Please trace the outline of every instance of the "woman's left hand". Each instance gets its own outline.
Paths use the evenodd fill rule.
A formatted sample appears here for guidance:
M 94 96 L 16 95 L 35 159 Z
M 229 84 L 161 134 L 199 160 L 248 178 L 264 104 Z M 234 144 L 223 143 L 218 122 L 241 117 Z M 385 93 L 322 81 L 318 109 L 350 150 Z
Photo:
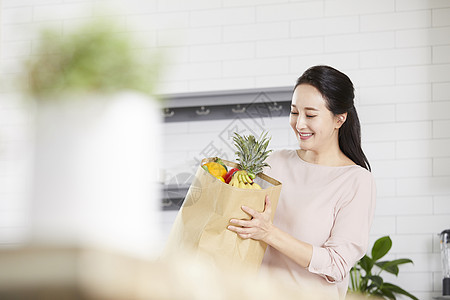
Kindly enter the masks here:
M 228 229 L 236 233 L 244 239 L 252 238 L 250 239 L 265 241 L 267 238 L 273 227 L 271 220 L 271 202 L 266 194 L 265 201 L 265 207 L 264 212 L 260 213 L 251 208 L 242 205 L 242 210 L 251 216 L 252 216 L 252 220 L 245 220 L 231 219 L 230 222 L 232 225 L 228 226 Z

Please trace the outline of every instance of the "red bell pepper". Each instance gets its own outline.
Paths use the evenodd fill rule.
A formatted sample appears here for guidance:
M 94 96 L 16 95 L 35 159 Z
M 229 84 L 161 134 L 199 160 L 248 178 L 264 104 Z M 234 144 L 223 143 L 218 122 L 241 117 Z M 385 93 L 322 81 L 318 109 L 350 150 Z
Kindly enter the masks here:
M 231 180 L 235 172 L 239 171 L 239 169 L 237 168 L 233 168 L 229 170 L 223 177 L 226 183 L 228 184 Z

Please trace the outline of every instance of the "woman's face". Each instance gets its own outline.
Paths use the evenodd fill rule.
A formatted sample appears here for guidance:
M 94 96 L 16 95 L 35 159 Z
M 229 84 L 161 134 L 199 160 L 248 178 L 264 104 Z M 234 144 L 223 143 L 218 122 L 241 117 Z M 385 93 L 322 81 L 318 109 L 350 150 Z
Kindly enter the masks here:
M 320 92 L 314 87 L 308 84 L 300 84 L 294 91 L 291 105 L 290 124 L 299 142 L 300 148 L 304 150 L 311 150 L 317 152 L 329 149 L 334 143 L 338 142 L 338 130 L 342 123 L 344 115 L 334 116 L 332 112 L 326 107 L 326 103 Z

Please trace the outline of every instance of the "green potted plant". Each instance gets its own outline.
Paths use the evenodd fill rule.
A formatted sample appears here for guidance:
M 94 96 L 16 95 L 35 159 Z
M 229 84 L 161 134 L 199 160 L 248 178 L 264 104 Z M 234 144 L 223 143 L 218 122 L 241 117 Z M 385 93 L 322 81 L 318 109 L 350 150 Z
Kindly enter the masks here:
M 57 29 L 46 30 L 37 42 L 35 52 L 25 64 L 27 75 L 26 96 L 31 99 L 35 120 L 34 166 L 30 234 L 31 243 L 48 246 L 89 246 L 106 248 L 145 256 L 151 255 L 159 240 L 157 226 L 159 213 L 157 174 L 161 128 L 160 106 L 153 94 L 160 69 L 161 59 L 159 53 L 146 51 L 139 43 L 109 20 L 93 20 L 63 34 Z
M 374 296 L 386 299 L 396 299 L 396 294 L 404 295 L 415 300 L 419 300 L 416 297 L 398 286 L 388 282 L 385 282 L 381 275 L 383 271 L 393 274 L 398 277 L 399 269 L 399 265 L 414 262 L 410 259 L 404 258 L 392 260 L 379 260 L 382 258 L 388 253 L 392 246 L 392 241 L 389 236 L 384 236 L 376 240 L 372 248 L 371 256 L 366 255 L 350 270 L 350 283 L 349 292 L 370 296 Z

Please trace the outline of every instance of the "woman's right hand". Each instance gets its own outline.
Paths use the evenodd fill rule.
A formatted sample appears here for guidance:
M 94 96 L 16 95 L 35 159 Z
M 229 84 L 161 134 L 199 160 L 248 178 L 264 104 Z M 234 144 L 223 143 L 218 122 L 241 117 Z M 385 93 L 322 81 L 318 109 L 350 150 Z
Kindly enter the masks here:
M 251 208 L 246 206 L 242 206 L 242 210 L 251 216 L 253 218 L 250 220 L 245 220 L 231 219 L 230 222 L 232 225 L 228 226 L 228 229 L 232 231 L 237 233 L 241 238 L 246 239 L 250 238 L 255 240 L 259 240 L 263 241 L 267 243 L 268 238 L 273 230 L 274 226 L 271 220 L 272 209 L 271 208 L 271 202 L 268 196 L 266 194 L 265 201 L 265 207 L 263 212 L 259 212 Z

